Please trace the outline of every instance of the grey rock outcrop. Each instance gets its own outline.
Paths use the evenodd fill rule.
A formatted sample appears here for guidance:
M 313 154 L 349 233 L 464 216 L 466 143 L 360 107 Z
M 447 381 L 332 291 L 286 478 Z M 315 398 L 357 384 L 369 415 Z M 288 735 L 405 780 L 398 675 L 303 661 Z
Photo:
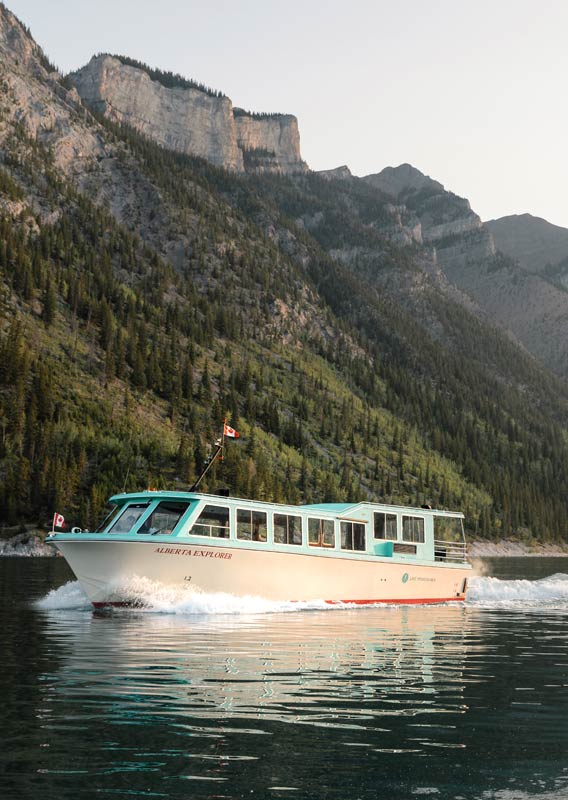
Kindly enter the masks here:
M 42 50 L 31 38 L 13 14 L 3 6 L 0 10 L 0 47 L 5 57 L 16 62 L 20 66 L 31 70 L 36 74 L 42 74 L 41 62 L 45 60 Z
M 297 119 L 291 115 L 253 115 L 234 108 L 230 98 L 183 86 L 169 87 L 152 78 L 144 69 L 124 64 L 118 58 L 108 55 L 93 57 L 87 65 L 70 76 L 81 97 L 86 103 L 115 121 L 127 124 L 168 149 L 201 157 L 213 164 L 232 171 L 271 172 L 286 174 L 305 171 L 307 167 L 301 158 Z
M 347 180 L 353 177 L 351 171 L 347 165 L 343 165 L 332 169 L 324 170 L 317 171 L 317 175 L 327 180 Z
M 403 164 L 397 167 L 388 167 L 376 174 L 366 176 L 362 179 L 370 185 L 396 200 L 399 206 L 403 205 L 420 221 L 421 231 L 421 238 L 424 243 L 434 243 L 445 238 L 457 236 L 474 231 L 479 231 L 482 227 L 481 219 L 472 210 L 467 200 L 445 190 L 444 186 L 408 164 Z M 494 250 L 492 242 L 487 241 L 488 254 L 492 254 Z
M 82 174 L 103 151 L 99 137 L 80 122 L 77 111 L 82 105 L 75 89 L 68 90 L 60 82 L 60 76 L 49 63 L 42 51 L 12 13 L 0 4 L 0 87 L 2 96 L 4 117 L 0 121 L 0 146 L 5 138 L 10 136 L 10 124 L 17 123 L 30 138 L 49 147 L 56 165 L 68 174 Z

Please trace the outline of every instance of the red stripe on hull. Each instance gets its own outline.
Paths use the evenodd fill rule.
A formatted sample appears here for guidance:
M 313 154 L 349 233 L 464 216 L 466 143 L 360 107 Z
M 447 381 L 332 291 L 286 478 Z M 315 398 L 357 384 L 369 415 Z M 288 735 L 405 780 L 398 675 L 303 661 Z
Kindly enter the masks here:
M 439 598 L 398 599 L 370 599 L 356 600 L 358 599 L 334 601 L 336 600 L 326 600 L 326 604 L 337 604 L 341 603 L 346 604 L 367 605 L 372 604 L 433 604 L 458 601 L 465 601 L 465 596 L 453 596 L 455 597 Z
M 401 599 L 360 599 L 338 600 L 325 600 L 324 602 L 331 605 L 346 604 L 362 605 L 383 604 L 436 604 L 448 602 L 465 601 L 465 596 L 456 596 L 458 597 L 439 598 Z M 141 607 L 142 604 L 125 601 L 100 601 L 91 603 L 97 609 L 108 607 Z M 301 601 L 296 600 L 287 602 L 311 602 L 307 600 Z

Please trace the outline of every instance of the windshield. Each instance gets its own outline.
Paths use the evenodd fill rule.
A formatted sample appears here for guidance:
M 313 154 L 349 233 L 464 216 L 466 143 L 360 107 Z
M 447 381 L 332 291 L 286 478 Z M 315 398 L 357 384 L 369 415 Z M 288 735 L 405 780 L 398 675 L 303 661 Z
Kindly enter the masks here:
M 112 521 L 116 519 L 123 509 L 122 506 L 114 505 L 115 504 L 110 504 L 105 507 L 106 514 L 103 520 L 95 530 L 95 532 L 100 532 L 104 530 Z
M 122 513 L 114 523 L 108 530 L 109 533 L 128 533 L 135 527 L 141 517 L 149 507 L 149 502 L 144 503 L 136 503 L 127 505 L 124 509 Z
M 189 506 L 188 502 L 160 502 L 157 506 L 144 522 L 138 531 L 139 534 L 168 534 L 172 533 L 178 522 Z

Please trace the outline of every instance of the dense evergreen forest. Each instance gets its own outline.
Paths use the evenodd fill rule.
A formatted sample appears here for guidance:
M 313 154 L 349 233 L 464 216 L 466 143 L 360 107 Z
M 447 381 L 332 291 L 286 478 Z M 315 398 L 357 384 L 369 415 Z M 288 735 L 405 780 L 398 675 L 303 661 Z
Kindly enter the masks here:
M 398 248 L 382 237 L 375 222 L 385 217 L 384 198 L 362 185 L 347 186 L 310 175 L 296 178 L 235 176 L 195 159 L 166 151 L 127 129 L 90 116 L 88 124 L 117 149 L 119 166 L 129 173 L 135 169 L 159 191 L 165 223 L 150 235 L 141 224 L 121 224 L 97 199 L 87 179 L 81 191 L 56 169 L 50 151 L 16 125 L 0 150 L 0 525 L 47 521 L 56 508 L 73 524 L 94 525 L 109 495 L 123 489 L 188 486 L 203 463 L 225 416 L 243 435 L 204 484 L 208 491 L 224 484 L 236 495 L 291 502 L 356 500 L 363 497 L 465 510 L 471 535 L 560 541 L 566 538 L 565 494 L 568 480 L 568 389 L 500 333 L 426 286 L 417 305 L 398 303 L 384 287 L 384 273 L 415 274 L 419 268 L 411 250 Z M 376 259 L 344 265 L 331 254 L 344 243 L 375 247 Z M 184 232 L 182 263 L 170 263 L 165 235 L 178 224 Z M 299 219 L 319 212 L 320 223 L 311 231 Z

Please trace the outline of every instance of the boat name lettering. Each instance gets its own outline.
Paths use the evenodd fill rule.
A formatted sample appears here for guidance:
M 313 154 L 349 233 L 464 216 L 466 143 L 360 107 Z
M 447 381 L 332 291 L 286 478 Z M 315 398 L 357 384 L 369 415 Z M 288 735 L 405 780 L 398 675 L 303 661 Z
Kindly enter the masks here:
M 214 558 L 220 558 L 229 559 L 232 557 L 232 553 L 214 551 L 194 550 L 193 553 L 194 556 Z
M 165 547 L 156 547 L 154 551 L 160 554 L 175 555 L 184 555 L 188 556 L 229 559 L 233 558 L 231 553 L 209 550 L 202 550 L 187 548 Z

